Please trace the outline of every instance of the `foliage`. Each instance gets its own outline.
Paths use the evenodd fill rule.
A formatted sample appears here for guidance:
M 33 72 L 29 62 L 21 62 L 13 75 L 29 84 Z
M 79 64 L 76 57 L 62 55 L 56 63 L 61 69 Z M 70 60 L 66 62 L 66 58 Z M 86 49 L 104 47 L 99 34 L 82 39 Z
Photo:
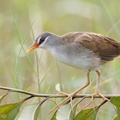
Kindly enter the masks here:
M 116 96 L 118 97 L 112 97 L 110 100 L 111 103 L 116 106 L 116 111 L 118 116 L 115 118 L 118 119 L 119 118 L 120 120 L 120 96 Z
M 76 114 L 76 109 L 79 104 L 80 102 L 81 104 L 81 100 L 80 99 L 73 107 L 71 103 L 66 104 L 62 106 L 57 110 L 55 111 L 50 120 L 96 120 L 96 118 L 99 108 L 105 104 L 106 102 L 110 102 L 107 100 L 105 100 L 97 106 L 93 107 L 94 108 L 83 109 L 79 111 L 78 110 Z M 2 105 L 0 107 L 0 120 L 8 120 L 15 119 L 16 117 L 19 113 L 20 108 L 23 103 L 28 100 L 32 98 L 32 96 L 29 97 L 15 103 Z M 50 98 L 47 98 L 45 99 L 39 103 L 35 104 L 32 104 L 23 109 L 21 113 L 17 118 L 19 120 L 29 119 L 30 120 L 37 120 L 41 105 L 47 100 Z M 120 118 L 120 105 L 119 100 L 120 102 L 120 96 L 116 97 L 111 97 L 110 101 L 111 103 L 116 106 L 115 110 L 117 114 L 117 116 L 112 120 L 119 120 Z M 6 94 L 5 95 L 6 97 Z

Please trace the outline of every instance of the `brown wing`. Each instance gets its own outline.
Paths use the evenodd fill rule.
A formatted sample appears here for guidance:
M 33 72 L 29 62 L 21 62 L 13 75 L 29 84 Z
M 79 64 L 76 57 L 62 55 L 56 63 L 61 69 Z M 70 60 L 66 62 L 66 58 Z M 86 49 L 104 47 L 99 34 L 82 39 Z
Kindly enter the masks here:
M 65 45 L 65 41 L 68 43 L 77 42 L 77 44 L 80 44 L 86 48 L 90 49 L 91 50 L 97 55 L 101 58 L 101 60 L 105 62 L 110 61 L 111 61 L 116 57 L 120 55 L 120 42 L 114 40 L 106 36 L 99 34 L 88 32 L 71 32 L 73 33 L 69 33 L 62 36 L 62 38 L 64 41 L 63 41 Z
M 101 58 L 101 60 L 106 61 L 110 61 L 114 59 L 116 57 L 120 55 L 120 44 L 119 42 L 112 39 L 106 36 L 100 34 L 92 33 L 84 33 L 82 34 L 75 39 L 75 41 L 80 43 L 80 44 L 86 48 L 90 49 L 91 50 Z

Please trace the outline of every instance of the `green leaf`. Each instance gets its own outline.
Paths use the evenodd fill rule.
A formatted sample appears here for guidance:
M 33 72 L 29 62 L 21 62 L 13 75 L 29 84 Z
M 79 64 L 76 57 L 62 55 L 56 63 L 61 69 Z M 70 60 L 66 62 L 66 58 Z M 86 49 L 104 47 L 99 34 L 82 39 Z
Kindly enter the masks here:
M 71 110 L 70 108 L 69 116 L 69 120 L 73 120 L 74 116 L 75 116 L 76 110 L 78 104 L 76 104 L 76 106 L 75 104 Z
M 52 120 L 57 120 L 56 117 L 57 111 L 59 110 L 56 110 L 51 119 Z
M 61 107 L 54 113 L 52 118 L 50 119 L 53 120 L 68 120 L 69 118 L 69 114 L 71 109 L 71 105 L 70 104 L 66 104 Z
M 0 104 L 6 95 L 7 96 L 10 92 L 7 92 L 6 94 L 0 96 Z
M 118 107 L 120 107 L 120 96 L 116 96 L 118 97 L 112 97 L 110 100 L 111 103 Z
M 120 119 L 117 115 L 113 120 L 120 120 Z
M 116 106 L 116 110 L 118 111 L 116 111 L 119 118 L 120 118 L 120 96 L 116 96 L 118 97 L 112 97 L 110 100 L 111 103 Z
M 96 115 L 98 111 L 99 108 L 98 107 L 96 108 L 91 108 L 82 110 L 75 116 L 74 120 L 95 120 L 96 119 Z
M 14 120 L 18 113 L 21 106 L 23 102 L 24 101 L 20 101 L 12 104 L 1 105 L 0 108 L 0 120 Z
M 4 95 L 1 95 L 0 98 L 0 103 L 1 103 L 4 97 Z
M 64 105 L 58 109 L 58 110 L 56 114 L 56 119 L 59 120 L 68 120 L 69 118 L 69 113 L 71 109 L 71 105 L 70 104 L 66 104 Z
M 37 120 L 40 110 L 40 108 L 41 104 L 38 104 L 34 111 L 33 116 L 33 120 Z
M 18 120 L 36 120 L 38 118 L 35 116 L 35 113 L 37 115 L 38 114 L 38 110 L 40 110 L 38 109 L 39 104 L 33 104 L 26 107 L 21 113 L 19 117 Z M 36 112 L 37 112 L 37 113 Z M 35 118 L 35 119 L 34 119 Z
M 71 108 L 69 115 L 69 120 L 73 120 L 74 117 L 76 112 L 76 107 L 72 109 Z

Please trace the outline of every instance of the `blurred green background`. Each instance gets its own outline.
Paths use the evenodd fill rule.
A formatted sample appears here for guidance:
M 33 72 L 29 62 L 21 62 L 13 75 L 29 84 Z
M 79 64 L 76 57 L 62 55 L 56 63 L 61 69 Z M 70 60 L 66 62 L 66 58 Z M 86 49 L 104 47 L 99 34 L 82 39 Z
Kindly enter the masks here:
M 70 93 L 82 86 L 86 78 L 86 74 L 81 70 L 76 69 L 65 65 L 59 62 L 52 57 L 47 51 L 40 49 L 35 50 L 29 53 L 26 53 L 27 48 L 33 43 L 34 39 L 41 33 L 45 31 L 49 31 L 59 35 L 74 31 L 87 31 L 99 33 L 106 35 L 119 41 L 120 39 L 120 0 L 57 0 L 11 0 L 7 1 L 3 0 L 0 0 L 0 46 L 1 50 L 0 55 L 0 85 L 3 86 L 17 88 L 33 92 L 47 94 L 57 94 L 56 86 L 58 88 L 60 83 L 60 89 L 66 93 Z M 120 59 L 115 59 L 117 60 L 105 65 L 101 69 L 102 76 L 100 89 L 103 94 L 116 94 L 120 93 Z M 116 114 L 113 106 L 109 103 L 108 103 L 102 107 L 98 113 L 97 118 L 103 120 L 112 120 Z M 48 120 L 48 113 L 51 108 L 55 105 L 51 102 L 47 102 L 42 106 L 40 118 L 43 120 Z M 16 93 L 12 93 L 4 99 L 3 104 L 15 102 L 25 97 L 23 95 Z M 93 71 L 91 74 L 91 85 L 80 93 L 94 93 L 94 91 L 96 80 L 96 75 Z M 38 102 L 39 100 L 38 98 L 27 101 L 23 106 L 23 108 L 28 105 Z M 1 90 L 0 90 L 1 95 L 6 92 Z M 99 99 L 96 99 L 96 103 L 100 101 Z M 80 107 L 84 105 L 84 103 L 79 106 Z

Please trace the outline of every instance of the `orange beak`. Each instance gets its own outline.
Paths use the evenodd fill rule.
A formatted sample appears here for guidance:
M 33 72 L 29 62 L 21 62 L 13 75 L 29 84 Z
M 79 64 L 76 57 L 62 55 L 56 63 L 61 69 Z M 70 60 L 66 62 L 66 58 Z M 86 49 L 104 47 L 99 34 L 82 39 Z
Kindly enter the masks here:
M 36 42 L 30 46 L 27 51 L 28 52 L 38 47 L 40 45 Z

